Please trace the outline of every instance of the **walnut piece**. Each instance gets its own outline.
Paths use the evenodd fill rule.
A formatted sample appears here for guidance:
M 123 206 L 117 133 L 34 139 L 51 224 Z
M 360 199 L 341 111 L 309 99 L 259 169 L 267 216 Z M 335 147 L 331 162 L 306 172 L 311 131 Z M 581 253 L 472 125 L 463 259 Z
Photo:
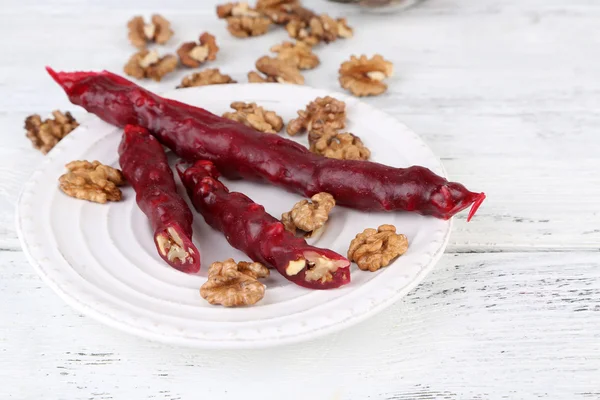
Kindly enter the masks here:
M 335 205 L 335 200 L 329 193 L 321 192 L 312 196 L 310 200 L 303 200 L 295 204 L 290 211 L 282 214 L 281 220 L 287 230 L 296 235 L 297 229 L 305 232 L 304 237 L 310 237 L 315 236 L 321 230 L 328 219 L 331 211 Z
M 322 98 L 317 98 L 306 106 L 306 110 L 298 110 L 298 118 L 291 120 L 286 129 L 287 133 L 292 136 L 305 131 L 309 132 L 313 131 L 334 130 L 343 129 L 345 126 L 346 114 L 345 103 L 330 96 Z
M 387 86 L 382 80 L 393 75 L 393 64 L 385 59 L 380 55 L 376 55 L 369 60 L 364 54 L 358 58 L 352 55 L 350 60 L 343 63 L 339 70 L 339 81 L 342 87 L 357 96 L 369 96 L 382 94 L 387 90 Z
M 257 60 L 255 65 L 258 70 L 269 77 L 274 78 L 276 82 L 281 83 L 300 84 L 304 84 L 304 78 L 298 68 L 279 59 L 266 56 L 263 56 Z
M 63 113 L 57 110 L 52 111 L 53 119 L 49 118 L 43 121 L 39 115 L 35 114 L 26 118 L 25 123 L 26 135 L 31 141 L 34 147 L 39 150 L 45 155 L 63 138 L 80 125 L 69 112 Z
M 366 271 L 375 271 L 390 264 L 392 260 L 406 252 L 408 248 L 408 241 L 405 235 L 397 234 L 395 226 L 385 224 L 380 226 L 377 230 L 370 228 L 366 229 L 361 233 L 357 234 L 351 243 L 348 252 L 348 259 L 357 263 L 360 269 Z
M 261 15 L 258 11 L 249 7 L 248 3 L 244 2 L 240 2 L 236 3 L 229 3 L 217 6 L 217 14 L 219 18 L 226 19 L 228 24 L 228 30 L 234 37 L 243 38 L 254 36 L 259 36 L 265 34 L 268 30 L 271 23 L 270 19 Z
M 238 83 L 234 80 L 228 75 L 223 74 L 217 69 L 205 69 L 199 72 L 194 73 L 183 78 L 180 85 L 176 88 L 184 88 L 189 87 L 209 85 L 216 84 L 221 84 Z
M 312 69 L 319 65 L 320 61 L 317 55 L 313 53 L 312 48 L 303 42 L 298 42 L 294 43 L 290 42 L 284 42 L 282 43 L 271 47 L 270 51 L 277 53 L 277 58 L 292 65 L 301 70 Z
M 277 133 L 283 129 L 283 119 L 274 112 L 266 110 L 255 103 L 234 102 L 229 106 L 237 111 L 233 112 L 225 112 L 222 117 L 239 122 L 256 130 L 266 133 Z
M 220 305 L 228 307 L 251 305 L 256 303 L 264 297 L 265 289 L 265 285 L 259 282 L 257 278 L 264 278 L 269 276 L 269 271 L 264 265 L 257 263 L 242 262 L 236 263 L 233 259 L 229 259 L 222 262 L 216 262 L 212 263 L 209 269 L 207 282 L 203 284 L 200 290 L 200 295 L 211 304 Z
M 276 83 L 277 81 L 275 78 L 270 76 L 264 77 L 259 73 L 255 71 L 251 71 L 247 74 L 248 80 L 248 82 L 253 83 Z
M 166 55 L 162 57 L 155 51 L 142 50 L 130 57 L 130 59 L 124 67 L 124 72 L 128 75 L 138 79 L 149 78 L 159 82 L 165 75 L 172 72 L 176 69 L 178 62 L 177 56 L 171 55 Z
M 321 132 L 317 131 L 319 137 L 310 136 L 309 139 L 311 152 L 330 158 L 345 160 L 368 160 L 371 154 L 369 149 L 365 147 L 360 138 L 350 133 L 339 133 L 332 131 L 325 131 Z M 316 132 L 311 132 L 311 136 Z
M 140 49 L 145 48 L 148 42 L 154 42 L 159 44 L 163 44 L 167 42 L 173 34 L 173 32 L 170 27 L 170 22 L 160 15 L 156 14 L 151 17 L 151 21 L 149 24 L 145 24 L 143 17 L 137 16 L 131 19 L 128 23 L 128 36 L 131 43 L 136 47 Z
M 348 38 L 353 36 L 353 29 L 349 27 L 345 18 L 339 18 L 336 20 L 325 14 L 320 15 L 314 15 L 308 20 L 293 19 L 287 23 L 286 28 L 289 36 L 312 46 L 320 42 L 330 43 L 340 38 Z
M 69 196 L 94 202 L 101 203 L 105 203 L 108 201 L 120 201 L 122 197 L 122 193 L 118 187 L 125 183 L 124 177 L 120 170 L 104 165 L 96 161 L 91 162 L 85 161 L 72 161 L 66 165 L 68 172 L 59 178 L 60 189 Z
M 281 25 L 285 25 L 291 21 L 294 20 L 308 23 L 311 18 L 315 16 L 314 12 L 301 6 L 299 1 L 295 0 L 285 0 L 263 1 L 258 0 L 256 9 L 269 18 L 276 24 Z
M 219 48 L 216 43 L 215 37 L 208 32 L 204 32 L 199 38 L 199 43 L 193 42 L 187 42 L 182 44 L 177 51 L 177 53 L 182 64 L 188 67 L 195 68 L 207 61 L 214 61 Z

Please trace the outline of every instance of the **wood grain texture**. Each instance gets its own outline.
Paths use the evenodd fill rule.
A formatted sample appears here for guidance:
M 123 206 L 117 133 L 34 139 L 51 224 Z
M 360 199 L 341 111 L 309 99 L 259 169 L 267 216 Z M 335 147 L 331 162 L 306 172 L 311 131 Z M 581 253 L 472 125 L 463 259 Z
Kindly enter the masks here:
M 600 399 L 600 215 L 598 206 L 600 198 L 598 126 L 600 122 L 600 2 L 591 0 L 426 0 L 421 6 L 399 15 L 378 15 L 360 12 L 357 8 L 316 0 L 305 0 L 305 4 L 336 16 L 347 15 L 356 32 L 355 39 L 336 42 L 318 51 L 323 65 L 305 74 L 308 85 L 338 90 L 337 66 L 351 54 L 382 54 L 397 66 L 388 94 L 365 101 L 396 116 L 420 134 L 442 159 L 451 178 L 488 194 L 488 199 L 472 223 L 467 224 L 462 215 L 457 218 L 448 252 L 430 277 L 412 293 L 387 311 L 353 328 L 309 343 L 261 351 L 204 352 L 150 343 L 116 332 L 74 312 L 39 280 L 21 253 L 14 226 L 14 205 L 21 186 L 43 158 L 24 137 L 23 119 L 32 112 L 46 114 L 55 109 L 73 110 L 78 118 L 86 114 L 72 106 L 42 68 L 46 64 L 58 69 L 120 70 L 133 50 L 126 40 L 125 23 L 132 15 L 161 12 L 173 22 L 176 34 L 164 51 L 174 51 L 180 42 L 194 38 L 203 30 L 215 34 L 222 49 L 214 65 L 242 82 L 256 59 L 273 44 L 287 38 L 281 30 L 247 41 L 233 39 L 212 11 L 218 1 L 148 0 L 84 0 L 7 0 L 0 11 L 0 54 L 0 119 L 3 141 L 0 151 L 0 391 L 0 399 L 189 399 L 210 396 L 215 399 L 379 399 L 414 400 L 437 399 Z M 142 82 L 153 91 L 172 89 L 186 72 L 179 72 L 159 84 Z

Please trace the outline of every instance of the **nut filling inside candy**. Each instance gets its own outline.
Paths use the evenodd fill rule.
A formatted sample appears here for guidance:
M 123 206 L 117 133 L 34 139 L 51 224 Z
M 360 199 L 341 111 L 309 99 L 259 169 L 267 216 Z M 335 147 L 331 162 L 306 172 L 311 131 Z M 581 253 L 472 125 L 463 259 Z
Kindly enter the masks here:
M 169 261 L 173 262 L 178 261 L 182 263 L 193 262 L 193 258 L 190 255 L 194 253 L 192 249 L 184 249 L 184 245 L 183 241 L 177 232 L 173 227 L 168 227 L 166 232 L 159 233 L 156 238 L 160 253 L 164 256 L 166 256 Z
M 308 281 L 316 281 L 327 282 L 333 279 L 332 273 L 346 266 L 345 260 L 333 260 L 326 257 L 315 252 L 304 252 L 304 258 L 290 262 L 287 267 L 286 270 L 287 275 L 292 276 L 296 275 L 306 268 L 305 279 Z

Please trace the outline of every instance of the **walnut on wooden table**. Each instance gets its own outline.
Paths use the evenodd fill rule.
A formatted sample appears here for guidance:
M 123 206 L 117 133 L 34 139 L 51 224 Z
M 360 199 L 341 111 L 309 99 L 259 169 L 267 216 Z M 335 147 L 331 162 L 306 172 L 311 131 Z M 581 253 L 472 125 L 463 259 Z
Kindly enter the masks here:
M 291 211 L 282 214 L 281 221 L 286 229 L 291 233 L 296 234 L 298 229 L 303 231 L 303 237 L 310 237 L 317 236 L 321 233 L 322 229 L 329 218 L 329 214 L 335 205 L 335 200 L 329 193 L 321 192 L 312 196 L 310 200 L 302 200 L 294 205 Z
M 320 61 L 317 55 L 313 52 L 311 47 L 302 42 L 291 43 L 293 42 L 284 41 L 283 43 L 271 47 L 270 51 L 277 53 L 277 58 L 301 70 L 313 69 L 319 65 Z
M 122 196 L 121 190 L 117 187 L 125 184 L 125 178 L 120 170 L 104 165 L 97 161 L 72 161 L 66 165 L 68 172 L 59 177 L 59 188 L 66 194 L 72 197 L 99 203 L 105 203 L 108 201 L 120 201 Z
M 156 14 L 151 17 L 151 23 L 146 24 L 142 16 L 137 16 L 131 19 L 128 23 L 128 36 L 131 43 L 136 47 L 142 49 L 146 47 L 147 43 L 152 42 L 159 44 L 164 44 L 172 37 L 173 33 L 170 27 L 170 22 L 160 15 Z
M 328 158 L 344 160 L 368 160 L 371 154 L 370 150 L 365 146 L 359 137 L 350 133 L 341 133 L 329 130 L 323 131 L 311 131 L 309 137 L 310 151 Z
M 186 42 L 181 45 L 177 51 L 177 53 L 182 64 L 188 67 L 195 68 L 207 61 L 214 61 L 219 50 L 219 47 L 217 46 L 215 37 L 207 32 L 203 32 L 199 38 L 199 42 Z
M 172 72 L 177 68 L 178 60 L 176 56 L 172 55 L 166 55 L 161 57 L 156 51 L 151 51 L 144 49 L 131 56 L 124 68 L 124 72 L 128 75 L 138 79 L 149 78 L 159 82 L 164 76 Z
M 259 36 L 265 34 L 268 30 L 271 24 L 271 20 L 263 15 L 255 9 L 251 8 L 246 2 L 239 2 L 237 3 L 228 3 L 217 6 L 217 14 L 219 18 L 226 19 L 228 25 L 227 30 L 234 36 L 240 38 L 245 38 L 253 36 Z
M 231 76 L 221 73 L 219 69 L 213 68 L 215 69 L 205 69 L 199 72 L 194 73 L 187 76 L 183 78 L 180 84 L 177 88 L 182 88 L 200 86 L 210 85 L 217 84 L 224 84 L 237 83 L 237 81 L 233 80 Z
M 260 263 L 241 262 L 237 263 L 231 258 L 222 262 L 216 262 L 212 263 L 209 269 L 207 282 L 203 284 L 200 290 L 200 295 L 211 304 L 220 305 L 227 307 L 243 306 L 255 304 L 263 298 L 265 293 L 265 285 L 258 281 L 258 278 L 264 278 L 268 277 L 270 273 L 268 269 Z
M 405 253 L 408 249 L 408 241 L 405 235 L 396 233 L 396 227 L 388 224 L 384 224 L 375 229 L 369 228 L 360 233 L 352 240 L 348 252 L 348 259 L 357 263 L 360 269 L 373 272 L 390 264 L 393 259 Z
M 61 140 L 74 129 L 80 125 L 73 117 L 70 112 L 63 113 L 55 109 L 52 114 L 54 118 L 49 118 L 43 121 L 40 116 L 36 114 L 27 117 L 25 121 L 26 136 L 30 139 L 34 147 L 39 150 L 45 155 Z
M 277 133 L 281 131 L 284 124 L 282 118 L 273 111 L 266 110 L 255 103 L 234 102 L 229 106 L 236 111 L 223 113 L 223 117 L 232 120 L 242 123 L 245 125 L 264 133 Z
M 308 104 L 304 110 L 298 110 L 298 117 L 289 122 L 286 129 L 287 133 L 292 136 L 302 132 L 321 131 L 328 129 L 333 131 L 345 128 L 346 114 L 346 108 L 345 103 L 330 96 L 321 98 L 317 98 Z
M 383 94 L 387 89 L 387 85 L 382 80 L 393 75 L 393 64 L 385 59 L 380 55 L 376 55 L 369 59 L 364 54 L 359 57 L 351 56 L 350 60 L 343 63 L 339 70 L 339 81 L 342 87 L 356 96 L 371 96 Z

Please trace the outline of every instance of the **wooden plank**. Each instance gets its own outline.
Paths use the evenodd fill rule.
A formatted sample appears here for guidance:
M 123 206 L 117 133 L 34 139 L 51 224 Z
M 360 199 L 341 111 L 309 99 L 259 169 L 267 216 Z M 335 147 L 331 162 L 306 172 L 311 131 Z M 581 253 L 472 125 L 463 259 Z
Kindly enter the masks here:
M 526 398 L 573 399 L 597 399 L 600 391 L 600 255 L 587 253 L 508 254 L 457 254 L 444 256 L 436 268 L 417 289 L 389 309 L 355 327 L 310 342 L 267 350 L 235 351 L 202 351 L 155 344 L 112 330 L 74 312 L 36 277 L 20 252 L 1 252 L 0 259 L 3 269 L 0 287 L 0 398 L 42 398 L 50 392 L 58 399 L 120 399 L 124 398 L 187 399 L 210 393 L 214 398 L 237 399 L 249 397 L 307 399 L 401 399 L 522 399 Z

